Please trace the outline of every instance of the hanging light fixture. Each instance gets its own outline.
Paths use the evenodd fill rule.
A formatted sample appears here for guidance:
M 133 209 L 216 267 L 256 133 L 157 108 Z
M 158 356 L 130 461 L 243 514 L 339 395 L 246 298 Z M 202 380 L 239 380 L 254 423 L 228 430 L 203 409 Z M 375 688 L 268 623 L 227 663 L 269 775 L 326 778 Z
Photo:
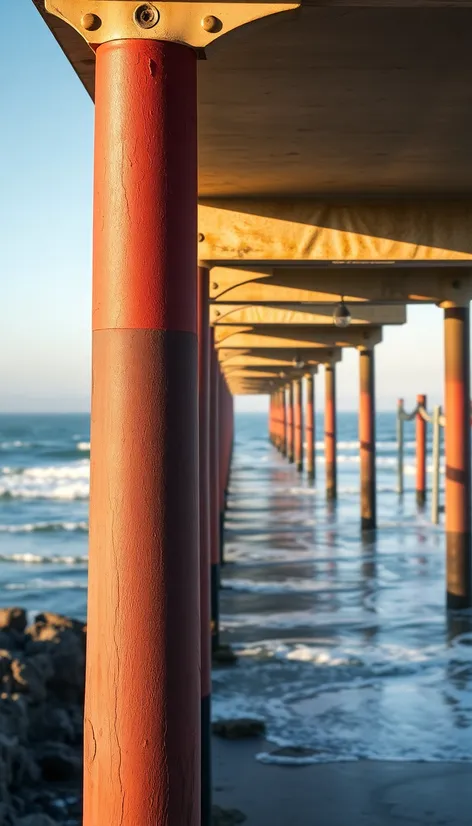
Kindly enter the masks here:
M 351 322 L 352 318 L 351 313 L 348 307 L 344 301 L 344 296 L 341 296 L 341 301 L 335 306 L 333 314 L 333 321 L 334 325 L 338 327 L 343 328 L 347 327 Z
M 299 355 L 297 354 L 293 359 L 292 364 L 293 362 L 293 366 L 297 369 L 303 369 L 305 365 L 305 362 L 301 359 Z

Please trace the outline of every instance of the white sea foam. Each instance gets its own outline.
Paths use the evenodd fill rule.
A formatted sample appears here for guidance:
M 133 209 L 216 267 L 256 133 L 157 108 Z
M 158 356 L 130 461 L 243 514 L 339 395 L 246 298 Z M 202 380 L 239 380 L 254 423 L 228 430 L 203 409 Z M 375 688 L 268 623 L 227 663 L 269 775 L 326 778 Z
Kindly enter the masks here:
M 46 565 L 86 565 L 88 561 L 88 555 L 77 556 L 65 555 L 45 555 L 35 554 L 28 552 L 20 553 L 8 555 L 4 554 L 0 554 L 0 563 L 6 562 L 7 563 L 29 564 Z
M 17 534 L 41 532 L 39 533 L 59 532 L 63 531 L 68 532 L 88 532 L 88 524 L 86 521 L 74 522 L 65 522 L 46 522 L 28 523 L 17 525 L 4 525 L 0 524 L 0 533 Z
M 82 451 L 90 451 L 90 442 L 88 441 L 81 441 L 83 442 L 78 442 L 77 446 L 77 450 Z
M 31 443 L 18 440 L 12 440 L 10 441 L 4 441 L 0 442 L 0 449 L 5 450 L 10 450 L 16 448 L 27 448 L 31 446 Z
M 8 591 L 19 591 L 42 590 L 48 589 L 57 590 L 83 590 L 87 589 L 87 583 L 71 579 L 52 579 L 37 578 L 26 580 L 22 582 L 12 583 L 7 583 L 3 588 Z
M 84 499 L 88 498 L 89 489 L 90 464 L 88 459 L 83 459 L 68 465 L 30 467 L 22 470 L 11 468 L 3 468 L 3 473 L 0 477 L 0 497 L 39 499 L 56 499 L 65 500 Z

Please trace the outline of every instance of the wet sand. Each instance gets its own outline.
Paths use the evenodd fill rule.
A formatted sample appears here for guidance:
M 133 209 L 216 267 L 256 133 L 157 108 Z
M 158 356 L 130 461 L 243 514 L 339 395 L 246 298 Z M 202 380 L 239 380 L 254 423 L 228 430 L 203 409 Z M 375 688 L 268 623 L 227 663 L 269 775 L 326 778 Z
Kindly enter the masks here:
M 246 826 L 373 826 L 470 826 L 472 805 L 472 767 L 466 763 L 416 763 L 369 761 L 323 764 L 300 767 L 264 765 L 255 760 L 256 753 L 272 747 L 262 741 L 228 742 L 213 738 L 214 771 L 214 803 L 225 808 L 237 808 L 247 816 Z

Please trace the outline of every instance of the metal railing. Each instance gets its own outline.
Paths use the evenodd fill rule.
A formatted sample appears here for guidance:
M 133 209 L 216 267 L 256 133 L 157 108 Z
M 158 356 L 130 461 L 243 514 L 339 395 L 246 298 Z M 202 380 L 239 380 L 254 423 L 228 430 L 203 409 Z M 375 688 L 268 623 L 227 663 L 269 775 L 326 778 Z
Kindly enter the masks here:
M 425 407 L 421 404 L 417 404 L 415 408 L 409 413 L 404 409 L 403 399 L 399 399 L 397 411 L 397 431 L 398 453 L 397 484 L 397 490 L 401 496 L 404 492 L 404 422 L 414 420 L 418 415 L 427 423 L 433 425 L 432 462 L 432 492 L 431 515 L 433 524 L 439 524 L 440 498 L 440 468 L 441 446 L 441 429 L 445 427 L 445 417 L 442 413 L 441 405 L 436 405 L 433 409 L 433 413 L 429 414 Z

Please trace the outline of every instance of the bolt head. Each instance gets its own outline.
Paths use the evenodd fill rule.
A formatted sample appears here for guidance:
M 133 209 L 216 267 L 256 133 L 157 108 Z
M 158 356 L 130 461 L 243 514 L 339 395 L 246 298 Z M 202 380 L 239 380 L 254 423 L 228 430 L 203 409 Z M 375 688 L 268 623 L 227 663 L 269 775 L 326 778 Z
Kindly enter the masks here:
M 155 26 L 159 22 L 160 16 L 158 9 L 150 3 L 140 4 L 135 10 L 134 15 L 134 20 L 139 27 L 145 29 L 149 29 Z
M 219 285 L 215 282 L 212 282 L 211 287 L 212 290 L 217 290 Z
M 201 24 L 204 30 L 209 33 L 216 33 L 222 30 L 222 23 L 220 19 L 213 15 L 207 15 L 202 19 Z
M 198 236 L 198 240 L 200 243 L 204 241 L 205 239 L 205 237 L 203 233 L 199 233 Z
M 84 29 L 88 31 L 96 31 L 101 27 L 102 23 L 101 18 L 97 15 L 93 13 L 87 13 L 82 16 L 81 20 L 81 24 Z

